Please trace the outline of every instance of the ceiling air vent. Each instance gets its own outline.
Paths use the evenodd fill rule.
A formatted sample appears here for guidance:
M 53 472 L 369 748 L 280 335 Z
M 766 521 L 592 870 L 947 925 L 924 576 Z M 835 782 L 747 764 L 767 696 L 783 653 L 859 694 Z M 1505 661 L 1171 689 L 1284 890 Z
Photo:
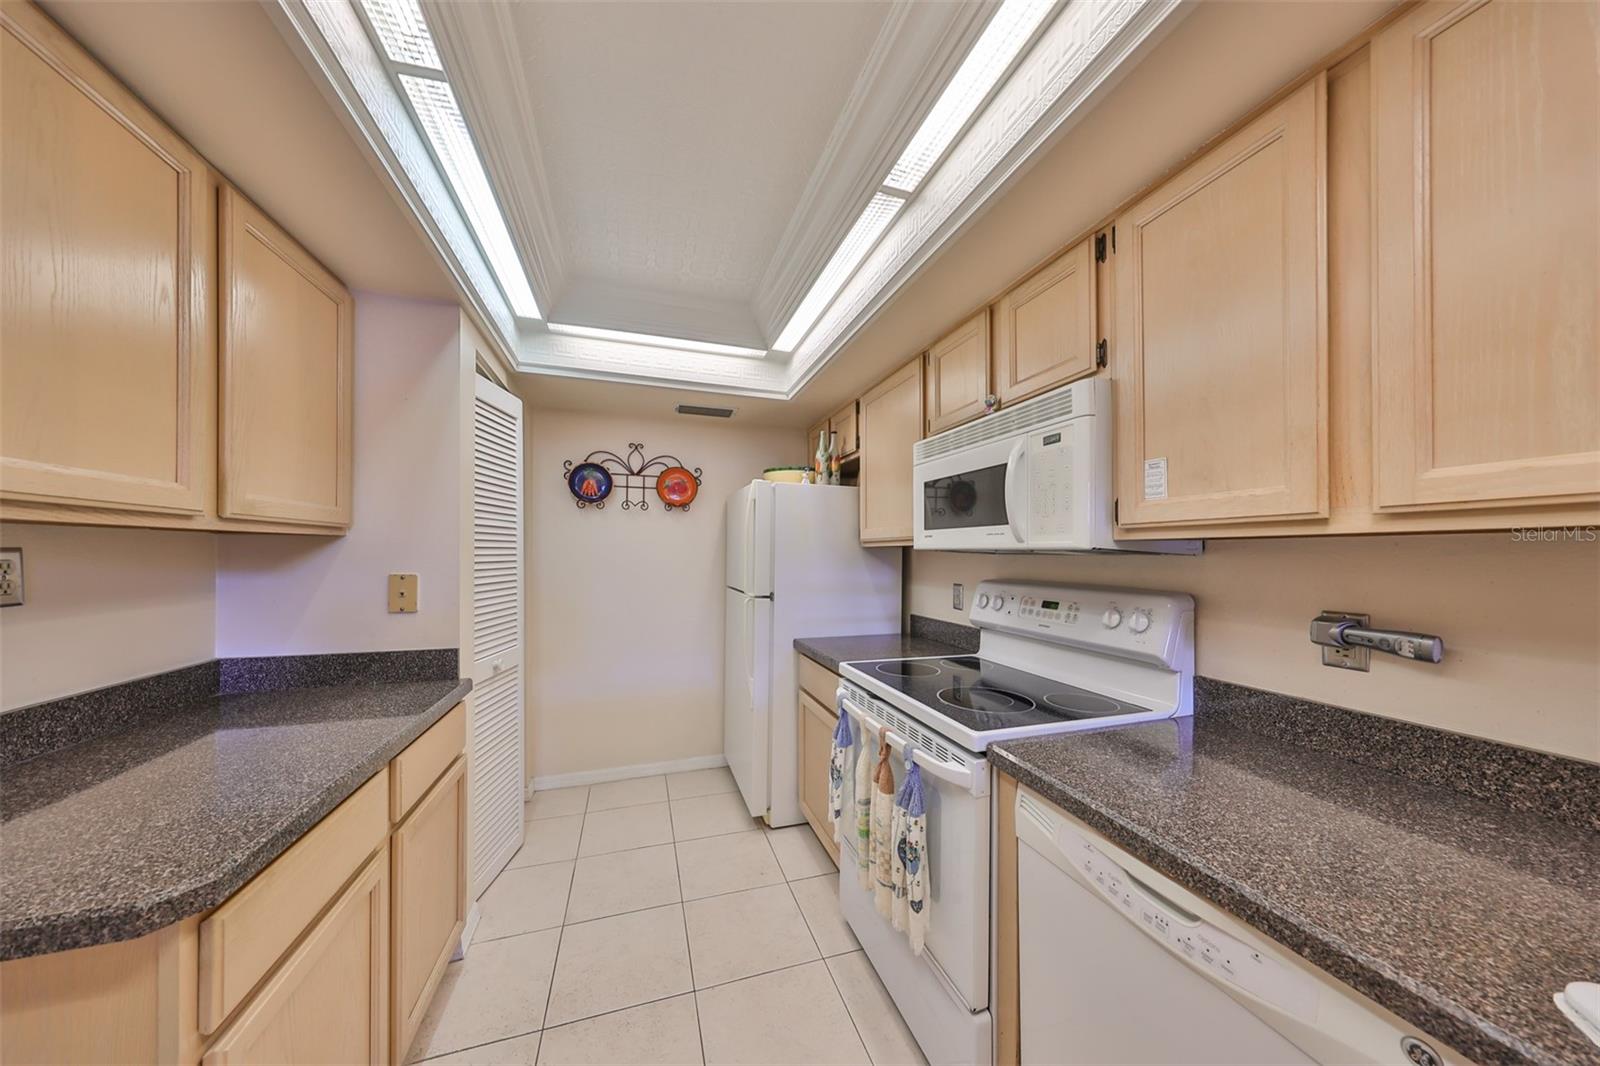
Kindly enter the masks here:
M 734 413 L 734 409 L 730 408 L 701 406 L 684 404 L 680 404 L 675 407 L 676 414 L 716 418 L 730 418 Z

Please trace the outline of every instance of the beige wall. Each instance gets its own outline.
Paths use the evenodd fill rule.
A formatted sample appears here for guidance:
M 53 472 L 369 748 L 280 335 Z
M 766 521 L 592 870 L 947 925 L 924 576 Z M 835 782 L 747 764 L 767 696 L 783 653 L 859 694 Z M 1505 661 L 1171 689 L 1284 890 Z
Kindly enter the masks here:
M 524 378 L 519 383 L 531 408 L 526 413 L 528 688 L 527 766 L 533 779 L 722 755 L 723 519 L 725 498 L 768 466 L 802 461 L 802 432 L 680 417 L 656 420 L 531 409 L 540 383 Z M 644 513 L 621 510 L 618 496 L 602 510 L 577 509 L 562 479 L 562 463 L 601 448 L 624 452 L 630 440 L 644 443 L 647 457 L 666 452 L 703 469 L 704 487 L 688 513 L 667 513 L 658 500 Z
M 461 486 L 466 464 L 460 453 L 461 383 L 460 313 L 455 305 L 357 292 L 356 297 L 354 523 L 343 538 L 229 534 L 218 539 L 216 653 L 220 657 L 456 647 L 460 641 L 459 571 Z M 387 612 L 387 575 L 392 572 L 418 573 L 420 610 L 413 615 Z
M 1202 675 L 1551 752 L 1600 762 L 1600 543 L 1516 542 L 1509 533 L 1438 536 L 1211 541 L 1200 558 L 1001 556 L 909 551 L 908 612 L 964 622 L 964 613 L 951 611 L 951 582 L 965 582 L 969 601 L 980 578 L 1007 577 L 1188 591 L 1197 601 L 1197 670 Z M 1443 664 L 1428 667 L 1375 653 L 1370 674 L 1321 667 L 1319 650 L 1308 642 L 1308 623 L 1322 608 L 1371 614 L 1374 624 L 1441 634 L 1447 647 Z
M 24 550 L 25 604 L 0 610 L 0 709 L 7 710 L 209 660 L 213 655 L 215 535 L 207 533 L 10 524 L 0 530 L 0 544 Z

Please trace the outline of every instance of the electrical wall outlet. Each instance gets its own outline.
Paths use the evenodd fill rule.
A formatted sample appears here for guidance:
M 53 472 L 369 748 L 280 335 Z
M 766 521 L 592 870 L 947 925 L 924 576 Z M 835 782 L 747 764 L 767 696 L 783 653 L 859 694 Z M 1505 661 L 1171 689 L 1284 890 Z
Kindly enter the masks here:
M 964 595 L 963 585 L 960 583 L 952 583 L 952 609 L 959 611 L 963 609 Z
M 395 573 L 388 576 L 388 612 L 393 613 L 414 613 L 419 609 L 418 594 L 418 575 L 414 574 Z
M 0 607 L 23 605 L 23 583 L 22 552 L 20 548 L 0 548 Z

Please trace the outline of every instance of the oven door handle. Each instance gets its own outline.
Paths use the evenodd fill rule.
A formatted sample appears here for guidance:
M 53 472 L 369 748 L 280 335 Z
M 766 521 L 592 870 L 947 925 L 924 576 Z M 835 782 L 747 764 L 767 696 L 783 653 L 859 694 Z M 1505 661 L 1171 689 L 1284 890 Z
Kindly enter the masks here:
M 1020 508 L 1016 490 L 1024 469 L 1028 441 L 1025 436 L 1014 445 L 1007 459 L 1004 481 L 1004 501 L 1009 530 L 1018 545 L 1025 543 L 1025 537 L 1020 525 Z
M 918 748 L 913 760 L 926 773 L 941 781 L 962 789 L 975 796 L 988 795 L 988 759 L 980 760 L 973 768 L 956 768 L 930 757 L 922 758 L 922 752 L 926 749 Z M 861 743 L 866 744 L 882 730 L 893 751 L 903 756 L 907 741 L 899 733 L 848 702 L 840 690 L 840 702 L 848 713 L 858 722 L 862 730 Z

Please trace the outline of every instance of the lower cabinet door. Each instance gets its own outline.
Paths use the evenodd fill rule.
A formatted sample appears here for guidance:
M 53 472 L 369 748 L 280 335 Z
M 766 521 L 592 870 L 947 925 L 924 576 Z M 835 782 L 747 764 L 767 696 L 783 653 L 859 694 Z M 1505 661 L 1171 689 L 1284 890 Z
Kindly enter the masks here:
M 462 932 L 467 903 L 466 862 L 467 803 L 465 758 L 458 758 L 392 835 L 393 916 L 393 1059 L 402 1062 Z
M 801 807 L 814 831 L 837 865 L 838 851 L 829 818 L 829 767 L 832 749 L 832 736 L 837 724 L 837 717 L 808 694 L 801 692 L 799 696 L 799 787 Z
M 389 1060 L 389 852 L 386 845 L 367 864 L 293 953 L 204 1056 L 205 1066 L 235 1066 L 239 1064 L 383 1064 Z

